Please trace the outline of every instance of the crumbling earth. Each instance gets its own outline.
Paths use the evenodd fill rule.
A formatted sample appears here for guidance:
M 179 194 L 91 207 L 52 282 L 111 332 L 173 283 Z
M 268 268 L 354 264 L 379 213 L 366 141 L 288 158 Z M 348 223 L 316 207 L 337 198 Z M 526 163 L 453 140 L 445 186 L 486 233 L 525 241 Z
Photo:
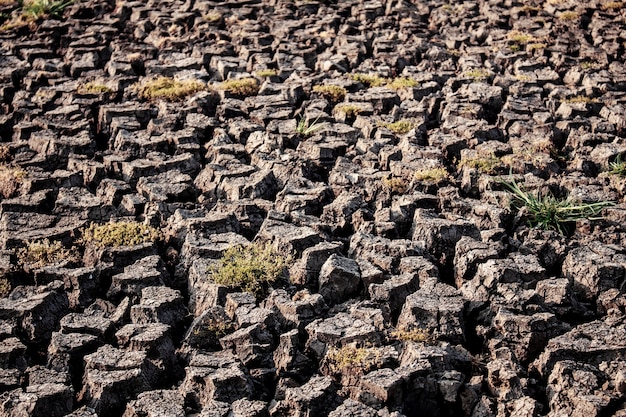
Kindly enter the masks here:
M 626 416 L 625 176 L 610 172 L 626 153 L 626 6 L 623 2 L 558 0 L 538 1 L 341 0 L 337 2 L 298 0 L 187 0 L 109 1 L 78 0 L 65 9 L 62 18 L 42 18 L 25 26 L 0 28 L 0 246 L 0 269 L 6 294 L 0 303 L 0 415 L 9 417 L 280 416 L 554 416 Z M 251 242 L 269 243 L 281 254 L 290 255 L 289 284 L 277 284 L 260 297 L 211 282 L 209 269 L 229 246 Z M 529 190 L 587 202 L 613 201 L 597 216 L 568 225 L 568 235 L 529 227 L 525 215 L 511 208 L 511 195 L 501 181 L 514 181 Z M 80 236 L 89 224 L 135 220 L 158 229 L 163 239 L 117 248 L 87 246 Z M 159 76 L 201 82 L 199 90 L 174 100 L 145 97 L 138 86 Z M 79 255 L 36 265 L 20 262 L 20 248 L 42 239 L 59 242 Z M 246 91 L 224 90 L 223 80 L 253 78 Z M 4 21 L 19 4 L 0 0 Z

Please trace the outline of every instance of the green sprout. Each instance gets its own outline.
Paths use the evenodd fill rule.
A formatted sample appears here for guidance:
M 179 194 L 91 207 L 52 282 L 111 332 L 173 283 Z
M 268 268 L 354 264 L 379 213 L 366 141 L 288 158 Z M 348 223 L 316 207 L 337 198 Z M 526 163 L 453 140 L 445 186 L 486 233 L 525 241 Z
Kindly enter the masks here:
M 564 235 L 568 234 L 571 229 L 571 224 L 577 221 L 587 219 L 592 220 L 596 220 L 600 218 L 595 216 L 607 207 L 613 206 L 616 203 L 609 201 L 604 201 L 592 203 L 583 203 L 570 198 L 557 198 L 552 194 L 542 195 L 538 193 L 532 193 L 526 190 L 514 181 L 510 182 L 501 181 L 512 197 L 511 205 L 517 211 L 519 215 L 526 217 L 528 222 L 529 226 L 540 228 L 546 230 L 554 230 Z
M 49 16 L 57 18 L 62 16 L 64 10 L 73 3 L 73 0 L 24 0 L 22 3 L 22 13 L 28 18 L 35 20 L 47 16 Z
M 296 133 L 303 137 L 307 137 L 313 134 L 318 131 L 324 127 L 324 123 L 318 123 L 320 116 L 319 116 L 311 123 L 308 118 L 301 117 L 296 126 Z
M 609 163 L 609 174 L 625 177 L 623 176 L 626 176 L 626 161 L 623 161 L 622 158 L 621 153 L 615 160 L 615 161 Z

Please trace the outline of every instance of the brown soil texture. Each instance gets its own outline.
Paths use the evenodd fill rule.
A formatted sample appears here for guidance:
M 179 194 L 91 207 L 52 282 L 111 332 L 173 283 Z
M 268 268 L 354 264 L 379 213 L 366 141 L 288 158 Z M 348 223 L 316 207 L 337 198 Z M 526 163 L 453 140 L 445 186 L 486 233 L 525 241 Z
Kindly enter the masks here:
M 225 0 L 76 1 L 37 17 L 21 14 L 33 1 L 0 1 L 0 401 L 0 416 L 203 417 L 431 416 L 440 417 L 626 416 L 626 100 L 626 3 L 606 0 L 464 0 Z M 261 281 L 236 285 L 218 279 L 218 268 L 238 247 L 261 248 L 234 270 L 233 276 L 253 275 Z M 274 280 L 253 264 L 287 263 Z

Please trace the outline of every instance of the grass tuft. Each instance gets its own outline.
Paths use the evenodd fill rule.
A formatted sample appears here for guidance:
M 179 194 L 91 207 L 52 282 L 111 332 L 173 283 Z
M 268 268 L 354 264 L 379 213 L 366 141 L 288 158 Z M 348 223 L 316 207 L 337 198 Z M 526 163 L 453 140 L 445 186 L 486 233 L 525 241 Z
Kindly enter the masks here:
M 494 155 L 493 154 L 488 156 L 480 156 L 473 158 L 462 158 L 458 164 L 458 168 L 461 169 L 465 167 L 477 169 L 479 171 L 486 174 L 495 174 L 498 170 L 498 169 L 502 164 L 502 160 Z
M 20 188 L 27 174 L 23 169 L 14 167 L 3 163 L 0 166 L 0 195 L 4 198 L 10 198 L 14 196 Z
M 208 22 L 210 23 L 214 23 L 219 22 L 222 18 L 222 14 L 216 11 L 211 11 L 202 16 L 203 20 Z
M 606 3 L 602 4 L 601 9 L 605 11 L 612 10 L 610 11 L 620 10 L 623 6 L 624 8 L 624 2 L 618 1 L 611 1 Z
M 347 93 L 346 89 L 340 86 L 332 85 L 318 85 L 313 87 L 313 92 L 314 92 L 322 96 L 328 100 L 332 102 L 338 102 L 343 101 Z
M 269 285 L 275 282 L 284 275 L 291 257 L 281 255 L 269 244 L 252 243 L 244 246 L 240 245 L 234 246 L 226 250 L 218 263 L 209 269 L 210 278 L 217 284 L 240 289 L 253 294 L 259 299 L 266 294 Z
M 329 365 L 330 372 L 334 374 L 340 374 L 349 369 L 362 369 L 366 370 L 375 366 L 381 365 L 380 351 L 376 348 L 358 347 L 348 345 L 340 348 L 330 347 L 325 358 Z
M 73 0 L 24 0 L 22 3 L 22 13 L 26 16 L 34 20 L 44 17 L 49 16 L 57 18 L 62 16 L 64 10 L 73 3 Z
M 255 73 L 258 77 L 265 78 L 276 76 L 280 73 L 279 72 L 277 69 L 263 69 L 255 72 Z
M 527 218 L 529 226 L 540 228 L 546 230 L 554 230 L 564 235 L 570 232 L 572 224 L 577 221 L 587 219 L 591 220 L 598 219 L 598 217 L 594 217 L 607 207 L 613 206 L 614 202 L 608 201 L 604 201 L 592 203 L 582 203 L 570 198 L 558 198 L 551 194 L 543 195 L 527 191 L 514 181 L 510 182 L 501 181 L 512 197 L 511 205 L 520 215 Z
M 475 68 L 470 70 L 469 70 L 464 73 L 464 76 L 472 79 L 478 81 L 483 81 L 488 79 L 491 74 L 487 69 L 479 68 Z
M 144 82 L 139 88 L 139 96 L 148 100 L 154 100 L 179 101 L 197 92 L 207 90 L 208 88 L 206 84 L 197 80 L 188 80 L 180 81 L 170 77 L 158 77 L 158 78 Z
M 568 98 L 564 100 L 563 101 L 567 103 L 574 104 L 584 104 L 597 103 L 600 101 L 596 98 L 594 98 L 581 95 L 576 96 Z
M 257 94 L 260 88 L 258 83 L 256 79 L 251 77 L 236 79 L 227 80 L 221 83 L 220 88 L 225 91 L 227 91 L 233 95 L 241 97 L 245 97 L 252 96 Z
M 308 118 L 301 117 L 296 126 L 296 133 L 303 137 L 307 137 L 322 129 L 324 127 L 324 123 L 318 123 L 319 116 L 311 123 Z
M 92 224 L 82 231 L 82 242 L 94 244 L 98 247 L 111 247 L 132 246 L 149 242 L 155 242 L 162 239 L 161 233 L 156 229 L 138 222 L 130 221 L 124 221 L 120 222 L 108 223 L 102 225 Z
M 18 263 L 33 268 L 38 268 L 68 260 L 73 261 L 77 260 L 76 253 L 71 249 L 64 248 L 60 241 L 51 242 L 47 239 L 44 239 L 28 243 L 25 247 L 18 250 L 17 255 Z
M 414 175 L 415 180 L 433 183 L 438 183 L 445 180 L 450 179 L 450 175 L 446 169 L 442 167 L 437 168 L 425 169 L 416 171 Z
M 389 174 L 382 178 L 383 185 L 393 193 L 398 194 L 403 194 L 408 190 L 409 186 L 409 182 L 405 179 L 401 177 L 395 177 L 391 174 Z
M 368 87 L 378 87 L 386 84 L 388 79 L 375 74 L 356 73 L 351 75 L 350 74 L 350 78 L 355 81 L 359 82 L 364 85 Z
M 113 91 L 112 89 L 104 84 L 93 82 L 88 82 L 84 84 L 81 84 L 78 88 L 78 93 L 85 94 L 93 94 L 112 93 Z
M 5 145 L 0 145 L 0 163 L 2 163 L 10 161 L 12 157 L 11 156 L 11 152 L 9 146 Z
M 559 20 L 567 22 L 571 22 L 579 19 L 580 18 L 580 14 L 574 11 L 566 11 L 559 14 L 558 17 Z
M 405 134 L 417 126 L 417 124 L 415 121 L 407 119 L 402 119 L 395 122 L 388 123 L 388 122 L 379 122 L 377 126 L 386 128 L 396 134 Z
M 510 32 L 509 32 L 507 36 L 509 40 L 519 45 L 525 45 L 532 42 L 536 42 L 537 40 L 536 38 L 531 35 L 528 34 L 520 31 L 515 30 Z
M 340 104 L 336 106 L 335 106 L 334 110 L 339 113 L 343 113 L 347 117 L 354 117 L 359 114 L 363 111 L 363 107 L 358 105 L 352 104 Z
M 405 88 L 411 88 L 419 86 L 419 82 L 413 78 L 409 77 L 397 77 L 390 81 L 386 86 L 394 90 L 397 90 Z
M 0 278 L 0 298 L 4 298 L 8 296 L 12 290 L 10 282 L 5 278 Z
M 584 60 L 579 63 L 581 69 L 586 70 L 597 68 L 599 66 L 596 62 L 589 60 Z
M 617 155 L 619 156 L 615 159 L 615 161 L 609 163 L 609 169 L 608 173 L 612 175 L 622 176 L 622 177 L 626 176 L 626 161 L 623 161 L 621 155 Z
M 396 340 L 403 341 L 407 341 L 421 343 L 428 343 L 433 341 L 433 337 L 427 331 L 423 329 L 401 330 L 396 329 L 390 333 L 391 338 Z
M 545 43 L 539 42 L 535 42 L 537 43 L 532 43 L 528 45 L 528 49 L 531 51 L 541 49 L 545 49 L 548 45 Z

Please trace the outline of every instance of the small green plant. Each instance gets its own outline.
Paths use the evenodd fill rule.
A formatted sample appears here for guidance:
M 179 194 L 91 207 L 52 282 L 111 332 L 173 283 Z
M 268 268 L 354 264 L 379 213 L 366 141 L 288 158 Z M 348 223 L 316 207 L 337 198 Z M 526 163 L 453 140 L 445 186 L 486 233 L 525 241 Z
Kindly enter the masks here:
M 488 79 L 491 74 L 487 69 L 479 68 L 475 68 L 470 70 L 469 70 L 464 73 L 464 76 L 472 79 L 478 81 L 483 81 Z
M 39 268 L 44 266 L 58 263 L 65 260 L 75 261 L 77 258 L 74 250 L 65 248 L 59 241 L 51 242 L 47 239 L 31 242 L 24 247 L 18 250 L 17 255 L 18 262 L 19 264 L 33 268 Z
M 386 128 L 396 134 L 405 134 L 417 126 L 417 124 L 414 120 L 406 119 L 402 119 L 395 122 L 379 122 L 377 126 Z
M 609 169 L 608 173 L 612 175 L 615 175 L 625 177 L 626 175 L 626 161 L 623 161 L 621 155 L 622 154 L 618 155 L 615 161 L 609 163 Z
M 569 233 L 572 223 L 581 220 L 588 219 L 592 220 L 597 219 L 596 215 L 601 212 L 604 208 L 613 206 L 614 202 L 608 201 L 604 201 L 592 203 L 582 203 L 570 198 L 557 198 L 552 194 L 544 195 L 529 192 L 514 181 L 510 182 L 502 181 L 502 183 L 510 194 L 512 198 L 511 205 L 520 215 L 527 218 L 529 226 L 540 228 L 546 230 L 554 230 L 564 235 Z
M 317 93 L 328 100 L 332 102 L 338 102 L 343 101 L 347 93 L 346 89 L 340 86 L 334 85 L 318 85 L 313 87 L 313 92 Z
M 433 341 L 432 336 L 426 330 L 422 329 L 403 330 L 395 329 L 390 334 L 391 338 L 396 340 L 403 341 L 407 341 L 421 343 L 429 343 Z
M 340 374 L 344 372 L 348 369 L 357 369 L 365 371 L 376 366 L 380 366 L 382 362 L 379 349 L 368 347 L 357 347 L 348 345 L 340 348 L 330 347 L 325 358 L 328 364 L 330 372 L 334 374 Z
M 265 78 L 276 76 L 280 73 L 279 72 L 277 69 L 263 69 L 255 72 L 255 73 L 258 77 Z
M 162 236 L 160 232 L 154 228 L 138 222 L 130 221 L 124 221 L 120 222 L 115 222 L 98 225 L 93 223 L 82 232 L 82 242 L 86 244 L 88 243 L 93 244 L 98 247 L 110 247 L 131 246 L 149 242 L 155 242 L 161 240 Z
M 12 290 L 10 282 L 5 278 L 0 278 L 0 298 L 4 298 L 8 296 Z
M 307 137 L 322 129 L 324 127 L 324 123 L 318 123 L 319 116 L 311 123 L 308 118 L 301 117 L 296 126 L 296 133 L 303 137 Z
M 73 3 L 73 0 L 24 0 L 22 3 L 22 13 L 26 16 L 34 20 L 44 17 L 49 16 L 57 18 L 62 16 L 64 10 Z
M 442 167 L 437 168 L 423 169 L 415 172 L 414 176 L 415 180 L 433 183 L 438 183 L 442 181 L 450 179 L 450 175 L 446 169 Z
M 246 97 L 254 95 L 258 93 L 260 87 L 257 80 L 251 77 L 236 79 L 227 80 L 221 83 L 220 88 L 225 91 L 226 91 L 235 96 L 242 97 Z
M 399 90 L 405 88 L 411 88 L 419 86 L 419 82 L 413 78 L 409 77 L 398 77 L 391 80 L 386 86 L 394 90 Z
M 375 74 L 356 73 L 351 75 L 350 74 L 350 78 L 355 81 L 359 82 L 364 85 L 368 87 L 376 87 L 381 86 L 387 83 L 387 79 Z
M 265 294 L 269 286 L 284 276 L 286 269 L 290 262 L 290 257 L 281 255 L 269 244 L 252 243 L 248 245 L 239 245 L 231 247 L 225 251 L 222 257 L 214 266 L 209 269 L 209 278 L 217 284 L 240 289 L 253 294 L 259 299 Z
M 112 93 L 113 91 L 112 89 L 104 84 L 99 83 L 95 82 L 88 82 L 79 86 L 77 91 L 82 94 L 93 94 Z
M 384 186 L 392 192 L 396 194 L 402 194 L 406 192 L 409 186 L 409 184 L 407 180 L 401 177 L 395 177 L 391 174 L 390 174 L 382 178 L 382 182 Z
M 207 90 L 208 88 L 206 84 L 197 80 L 188 80 L 180 81 L 170 77 L 160 77 L 145 82 L 139 86 L 139 96 L 148 100 L 153 100 L 180 101 L 186 97 L 201 91 Z
M 486 174 L 492 174 L 496 173 L 498 169 L 502 164 L 502 160 L 493 154 L 488 156 L 479 156 L 472 158 L 461 158 L 458 164 L 458 168 L 460 169 L 465 167 L 477 169 L 479 171 Z
M 334 109 L 336 112 L 344 114 L 346 117 L 351 118 L 349 117 L 354 117 L 359 114 L 363 111 L 363 107 L 359 105 L 353 104 L 338 104 Z
M 31 25 L 40 19 L 49 17 L 56 18 L 61 18 L 65 9 L 74 2 L 72 0 L 20 0 L 16 2 L 19 7 L 10 16 L 9 20 L 0 27 L 0 31 L 6 31 Z
M 23 169 L 11 166 L 4 163 L 0 163 L 0 195 L 4 198 L 10 198 L 15 195 L 20 188 L 27 174 Z

